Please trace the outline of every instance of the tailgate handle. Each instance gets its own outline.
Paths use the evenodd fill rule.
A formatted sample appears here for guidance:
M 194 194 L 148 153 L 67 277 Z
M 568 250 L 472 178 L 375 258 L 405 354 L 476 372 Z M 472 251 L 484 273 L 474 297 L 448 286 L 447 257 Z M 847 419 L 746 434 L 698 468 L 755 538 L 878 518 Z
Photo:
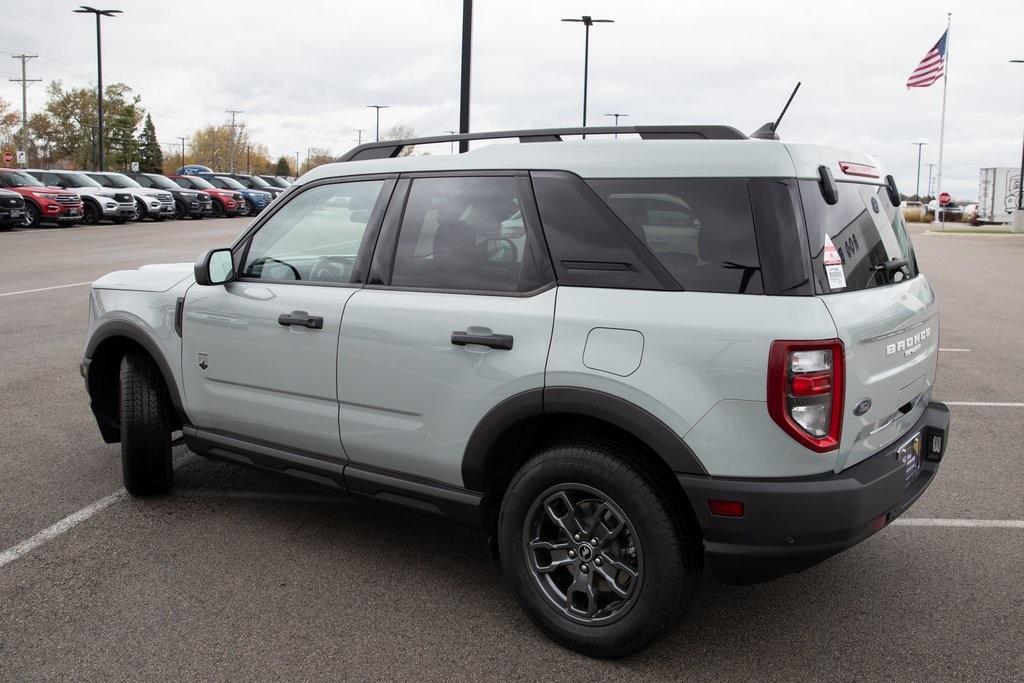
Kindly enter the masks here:
M 301 326 L 310 329 L 323 329 L 323 318 L 319 316 L 311 316 L 305 311 L 294 311 L 290 314 L 281 314 L 278 319 L 278 324 L 284 326 Z

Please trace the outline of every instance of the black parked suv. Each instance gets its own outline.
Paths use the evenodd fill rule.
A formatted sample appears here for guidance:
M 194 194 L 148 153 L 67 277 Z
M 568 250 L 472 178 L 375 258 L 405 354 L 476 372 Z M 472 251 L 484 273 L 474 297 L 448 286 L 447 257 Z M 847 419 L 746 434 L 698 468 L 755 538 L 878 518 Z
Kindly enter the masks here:
M 248 189 L 255 190 L 259 190 L 271 193 L 272 197 L 275 198 L 285 190 L 276 184 L 272 184 L 259 176 L 242 174 L 230 174 L 230 177 L 236 180 Z
M 8 190 L 0 189 L 0 231 L 6 231 L 20 224 L 24 221 L 25 209 L 25 203 L 23 198 L 20 194 Z
M 212 197 L 206 192 L 182 187 L 165 176 L 151 173 L 128 173 L 130 177 L 144 187 L 165 190 L 173 195 L 175 202 L 175 218 L 180 219 L 187 217 L 199 219 L 213 214 Z

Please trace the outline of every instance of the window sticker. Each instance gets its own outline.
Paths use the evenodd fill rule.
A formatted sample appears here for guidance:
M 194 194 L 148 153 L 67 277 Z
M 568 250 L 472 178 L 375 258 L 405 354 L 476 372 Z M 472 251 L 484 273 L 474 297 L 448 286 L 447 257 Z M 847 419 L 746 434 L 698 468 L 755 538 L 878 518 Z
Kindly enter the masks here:
M 844 289 L 847 285 L 842 264 L 842 259 L 837 249 L 828 234 L 825 234 L 825 239 L 823 259 L 830 290 Z

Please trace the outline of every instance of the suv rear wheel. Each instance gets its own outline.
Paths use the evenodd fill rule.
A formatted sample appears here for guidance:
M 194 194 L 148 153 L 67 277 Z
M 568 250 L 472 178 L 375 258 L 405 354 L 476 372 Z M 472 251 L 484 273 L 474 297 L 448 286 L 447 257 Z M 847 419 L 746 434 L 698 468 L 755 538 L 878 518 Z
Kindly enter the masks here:
M 669 629 L 693 593 L 698 578 L 686 532 L 668 504 L 640 471 L 616 454 L 617 445 L 573 443 L 548 448 L 526 463 L 514 478 L 504 496 L 499 516 L 498 539 L 503 568 L 512 583 L 518 601 L 535 623 L 552 638 L 570 648 L 594 657 L 620 657 L 637 651 Z
M 173 481 L 171 450 L 171 409 L 169 397 L 161 374 L 153 360 L 142 352 L 129 352 L 122 360 L 120 368 L 120 395 L 119 400 L 122 467 L 125 488 L 132 495 L 141 496 L 165 493 L 171 488 Z
M 36 227 L 40 225 L 41 219 L 41 215 L 39 210 L 36 205 L 26 200 L 25 205 L 25 213 L 21 222 L 22 227 Z

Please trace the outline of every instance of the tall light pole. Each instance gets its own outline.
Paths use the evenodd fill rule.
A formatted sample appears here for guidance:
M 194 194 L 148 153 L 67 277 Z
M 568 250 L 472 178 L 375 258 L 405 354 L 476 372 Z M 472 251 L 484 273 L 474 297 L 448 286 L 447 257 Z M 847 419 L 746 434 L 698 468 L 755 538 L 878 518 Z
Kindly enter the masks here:
M 98 79 L 97 83 L 98 115 L 98 145 L 99 149 L 98 158 L 98 171 L 105 171 L 103 113 L 102 57 L 101 46 L 101 16 L 112 17 L 124 12 L 113 9 L 101 10 L 86 6 L 80 6 L 80 9 L 72 10 L 76 13 L 90 13 L 95 15 L 97 47 L 97 69 Z
M 1024 228 L 1024 218 L 1021 217 L 1024 212 L 1024 142 L 1022 142 L 1022 153 L 1020 173 L 1018 184 L 1017 214 L 1014 218 L 1015 226 L 1019 221 L 1023 230 Z M 1024 64 L 1024 59 L 1011 59 L 1010 63 Z
M 458 131 L 452 130 L 446 130 L 445 133 L 448 134 L 454 135 L 458 133 Z M 453 140 L 450 144 L 450 153 L 454 155 L 454 142 Z M 460 152 L 462 151 L 460 148 Z M 467 143 L 468 145 L 468 140 Z
M 379 129 L 380 111 L 381 109 L 390 107 L 388 105 L 366 105 L 366 108 L 374 108 L 376 111 L 376 118 L 375 133 L 376 141 L 380 141 L 379 133 L 380 133 Z
M 468 135 L 470 126 L 470 95 L 471 73 L 472 21 L 473 0 L 463 0 L 463 16 L 461 54 L 460 107 L 459 132 Z M 460 153 L 469 152 L 469 140 L 460 140 L 459 145 Z
M 300 157 L 300 153 L 297 151 L 295 154 L 296 163 L 295 172 L 295 176 L 296 178 L 300 176 L 301 175 L 300 170 L 299 161 Z
M 921 165 L 922 146 L 929 144 L 927 141 L 917 141 L 910 144 L 918 146 L 917 172 L 916 193 L 917 198 L 920 199 L 920 187 Z
M 618 128 L 619 122 L 619 117 L 628 117 L 630 114 L 622 113 L 606 113 L 605 116 L 608 117 L 614 117 L 614 126 Z M 617 133 L 615 133 L 615 137 L 617 140 Z
M 937 163 L 927 163 L 926 165 L 928 168 L 928 185 L 926 193 L 926 196 L 931 197 L 932 195 L 932 169 L 937 166 Z
M 583 93 L 583 101 L 582 124 L 586 128 L 587 120 L 587 105 L 588 83 L 589 57 L 589 32 L 592 25 L 598 23 L 614 23 L 613 20 L 603 19 L 595 19 L 588 15 L 584 15 L 580 18 L 562 19 L 563 22 L 583 23 L 585 30 L 585 43 L 584 66 Z

